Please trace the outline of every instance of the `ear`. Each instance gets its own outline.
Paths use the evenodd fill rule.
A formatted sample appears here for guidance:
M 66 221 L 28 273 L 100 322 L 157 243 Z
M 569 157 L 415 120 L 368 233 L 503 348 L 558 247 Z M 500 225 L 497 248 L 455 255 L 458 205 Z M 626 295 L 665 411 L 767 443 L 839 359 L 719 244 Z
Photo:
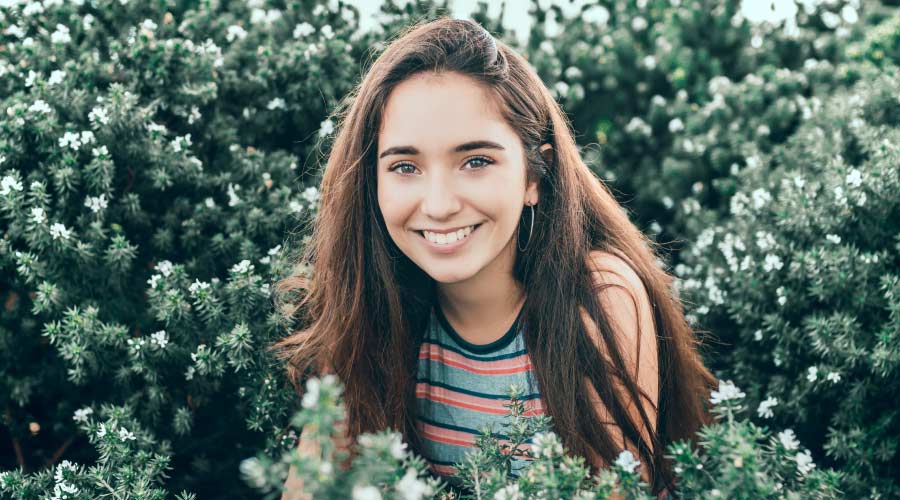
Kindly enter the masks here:
M 540 152 L 545 161 L 549 164 L 553 164 L 555 153 L 551 144 L 545 143 L 538 148 Z

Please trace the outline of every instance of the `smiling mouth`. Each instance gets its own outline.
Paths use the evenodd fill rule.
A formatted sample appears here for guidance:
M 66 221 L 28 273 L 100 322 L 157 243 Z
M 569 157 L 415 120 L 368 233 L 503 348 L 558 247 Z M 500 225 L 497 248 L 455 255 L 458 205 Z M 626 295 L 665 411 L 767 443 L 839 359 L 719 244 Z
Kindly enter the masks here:
M 423 230 L 417 230 L 413 232 L 418 234 L 422 238 L 426 241 L 433 244 L 442 245 L 431 241 L 426 238 Z M 463 239 L 469 238 L 483 223 L 483 222 L 474 225 L 472 230 L 469 234 L 462 238 Z M 457 240 L 456 242 L 450 243 L 446 243 L 447 246 L 449 246 L 457 243 L 462 240 Z

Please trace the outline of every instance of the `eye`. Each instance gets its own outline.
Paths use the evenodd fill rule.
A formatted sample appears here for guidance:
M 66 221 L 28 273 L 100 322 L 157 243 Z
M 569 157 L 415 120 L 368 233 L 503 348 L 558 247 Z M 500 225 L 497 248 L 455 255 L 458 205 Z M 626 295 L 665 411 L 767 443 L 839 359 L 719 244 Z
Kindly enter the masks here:
M 405 167 L 409 167 L 415 169 L 415 168 L 412 164 L 406 163 L 399 163 L 392 166 L 387 171 L 392 172 L 398 169 Z M 411 172 L 405 171 L 401 171 L 401 175 L 410 175 L 413 173 Z
M 480 170 L 487 167 L 486 166 L 494 163 L 494 161 L 486 157 L 480 156 L 471 158 L 466 161 L 466 166 L 472 162 L 483 162 L 483 165 L 468 170 Z M 407 167 L 416 170 L 415 166 L 409 163 L 401 162 L 388 168 L 389 173 L 390 172 Z M 415 172 L 408 170 L 401 170 L 400 175 L 411 175 Z
M 484 165 L 475 169 L 475 170 L 479 170 L 487 167 L 487 165 L 494 163 L 493 161 L 488 158 L 480 156 L 478 157 L 474 157 L 467 160 L 466 164 L 469 164 L 469 162 L 478 161 L 480 161 L 484 163 Z

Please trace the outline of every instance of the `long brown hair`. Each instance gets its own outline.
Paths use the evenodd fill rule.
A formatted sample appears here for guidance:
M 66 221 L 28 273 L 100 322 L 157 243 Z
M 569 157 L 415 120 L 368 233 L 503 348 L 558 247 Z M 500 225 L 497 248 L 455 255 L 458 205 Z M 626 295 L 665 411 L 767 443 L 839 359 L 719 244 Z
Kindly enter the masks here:
M 554 429 L 572 455 L 599 456 L 609 465 L 621 450 L 605 430 L 590 403 L 584 377 L 588 377 L 626 439 L 636 444 L 657 492 L 672 485 L 672 473 L 662 456 L 669 442 L 690 439 L 710 417 L 705 404 L 715 379 L 703 364 L 697 349 L 700 343 L 685 320 L 680 301 L 673 294 L 672 277 L 659 266 L 654 246 L 632 223 L 607 188 L 583 163 L 566 117 L 529 62 L 473 21 L 442 17 L 407 28 L 374 62 L 361 82 L 335 112 L 336 133 L 321 183 L 321 199 L 313 230 L 299 260 L 304 270 L 277 283 L 276 296 L 290 317 L 304 311 L 304 325 L 273 346 L 288 363 L 288 374 L 295 386 L 308 370 L 319 374 L 327 365 L 344 383 L 349 437 L 390 428 L 401 432 L 413 451 L 421 450 L 415 424 L 415 379 L 418 349 L 435 291 L 435 282 L 402 253 L 387 234 L 376 196 L 377 135 L 388 96 L 397 84 L 420 72 L 455 72 L 470 77 L 489 90 L 510 126 L 519 134 L 525 150 L 528 181 L 539 180 L 540 199 L 527 252 L 518 252 L 513 275 L 528 290 L 522 313 L 525 343 L 540 387 L 560 388 L 541 394 Z M 619 375 L 632 401 L 640 401 L 641 390 L 626 372 L 622 352 L 599 300 L 587 257 L 593 249 L 624 256 L 642 281 L 650 299 L 658 341 L 659 393 L 656 430 L 648 444 L 627 412 L 628 402 L 614 390 L 611 377 Z M 604 359 L 586 332 L 579 306 L 594 320 L 611 359 Z M 548 162 L 537 148 L 546 142 L 553 146 L 553 158 Z M 652 428 L 640 403 L 641 426 Z

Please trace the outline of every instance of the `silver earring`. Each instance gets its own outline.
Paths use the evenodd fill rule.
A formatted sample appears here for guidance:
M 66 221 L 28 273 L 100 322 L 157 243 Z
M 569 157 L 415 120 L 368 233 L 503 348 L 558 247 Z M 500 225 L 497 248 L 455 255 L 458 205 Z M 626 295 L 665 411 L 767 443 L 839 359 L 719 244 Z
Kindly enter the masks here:
M 534 217 L 534 210 L 533 205 L 528 205 L 531 210 L 531 217 L 530 228 L 529 232 L 528 241 L 525 246 L 525 248 L 519 248 L 520 251 L 524 252 L 527 248 L 530 243 L 533 231 Z M 517 229 L 517 249 L 518 247 L 518 238 L 519 232 Z M 520 224 L 519 229 L 522 228 Z

